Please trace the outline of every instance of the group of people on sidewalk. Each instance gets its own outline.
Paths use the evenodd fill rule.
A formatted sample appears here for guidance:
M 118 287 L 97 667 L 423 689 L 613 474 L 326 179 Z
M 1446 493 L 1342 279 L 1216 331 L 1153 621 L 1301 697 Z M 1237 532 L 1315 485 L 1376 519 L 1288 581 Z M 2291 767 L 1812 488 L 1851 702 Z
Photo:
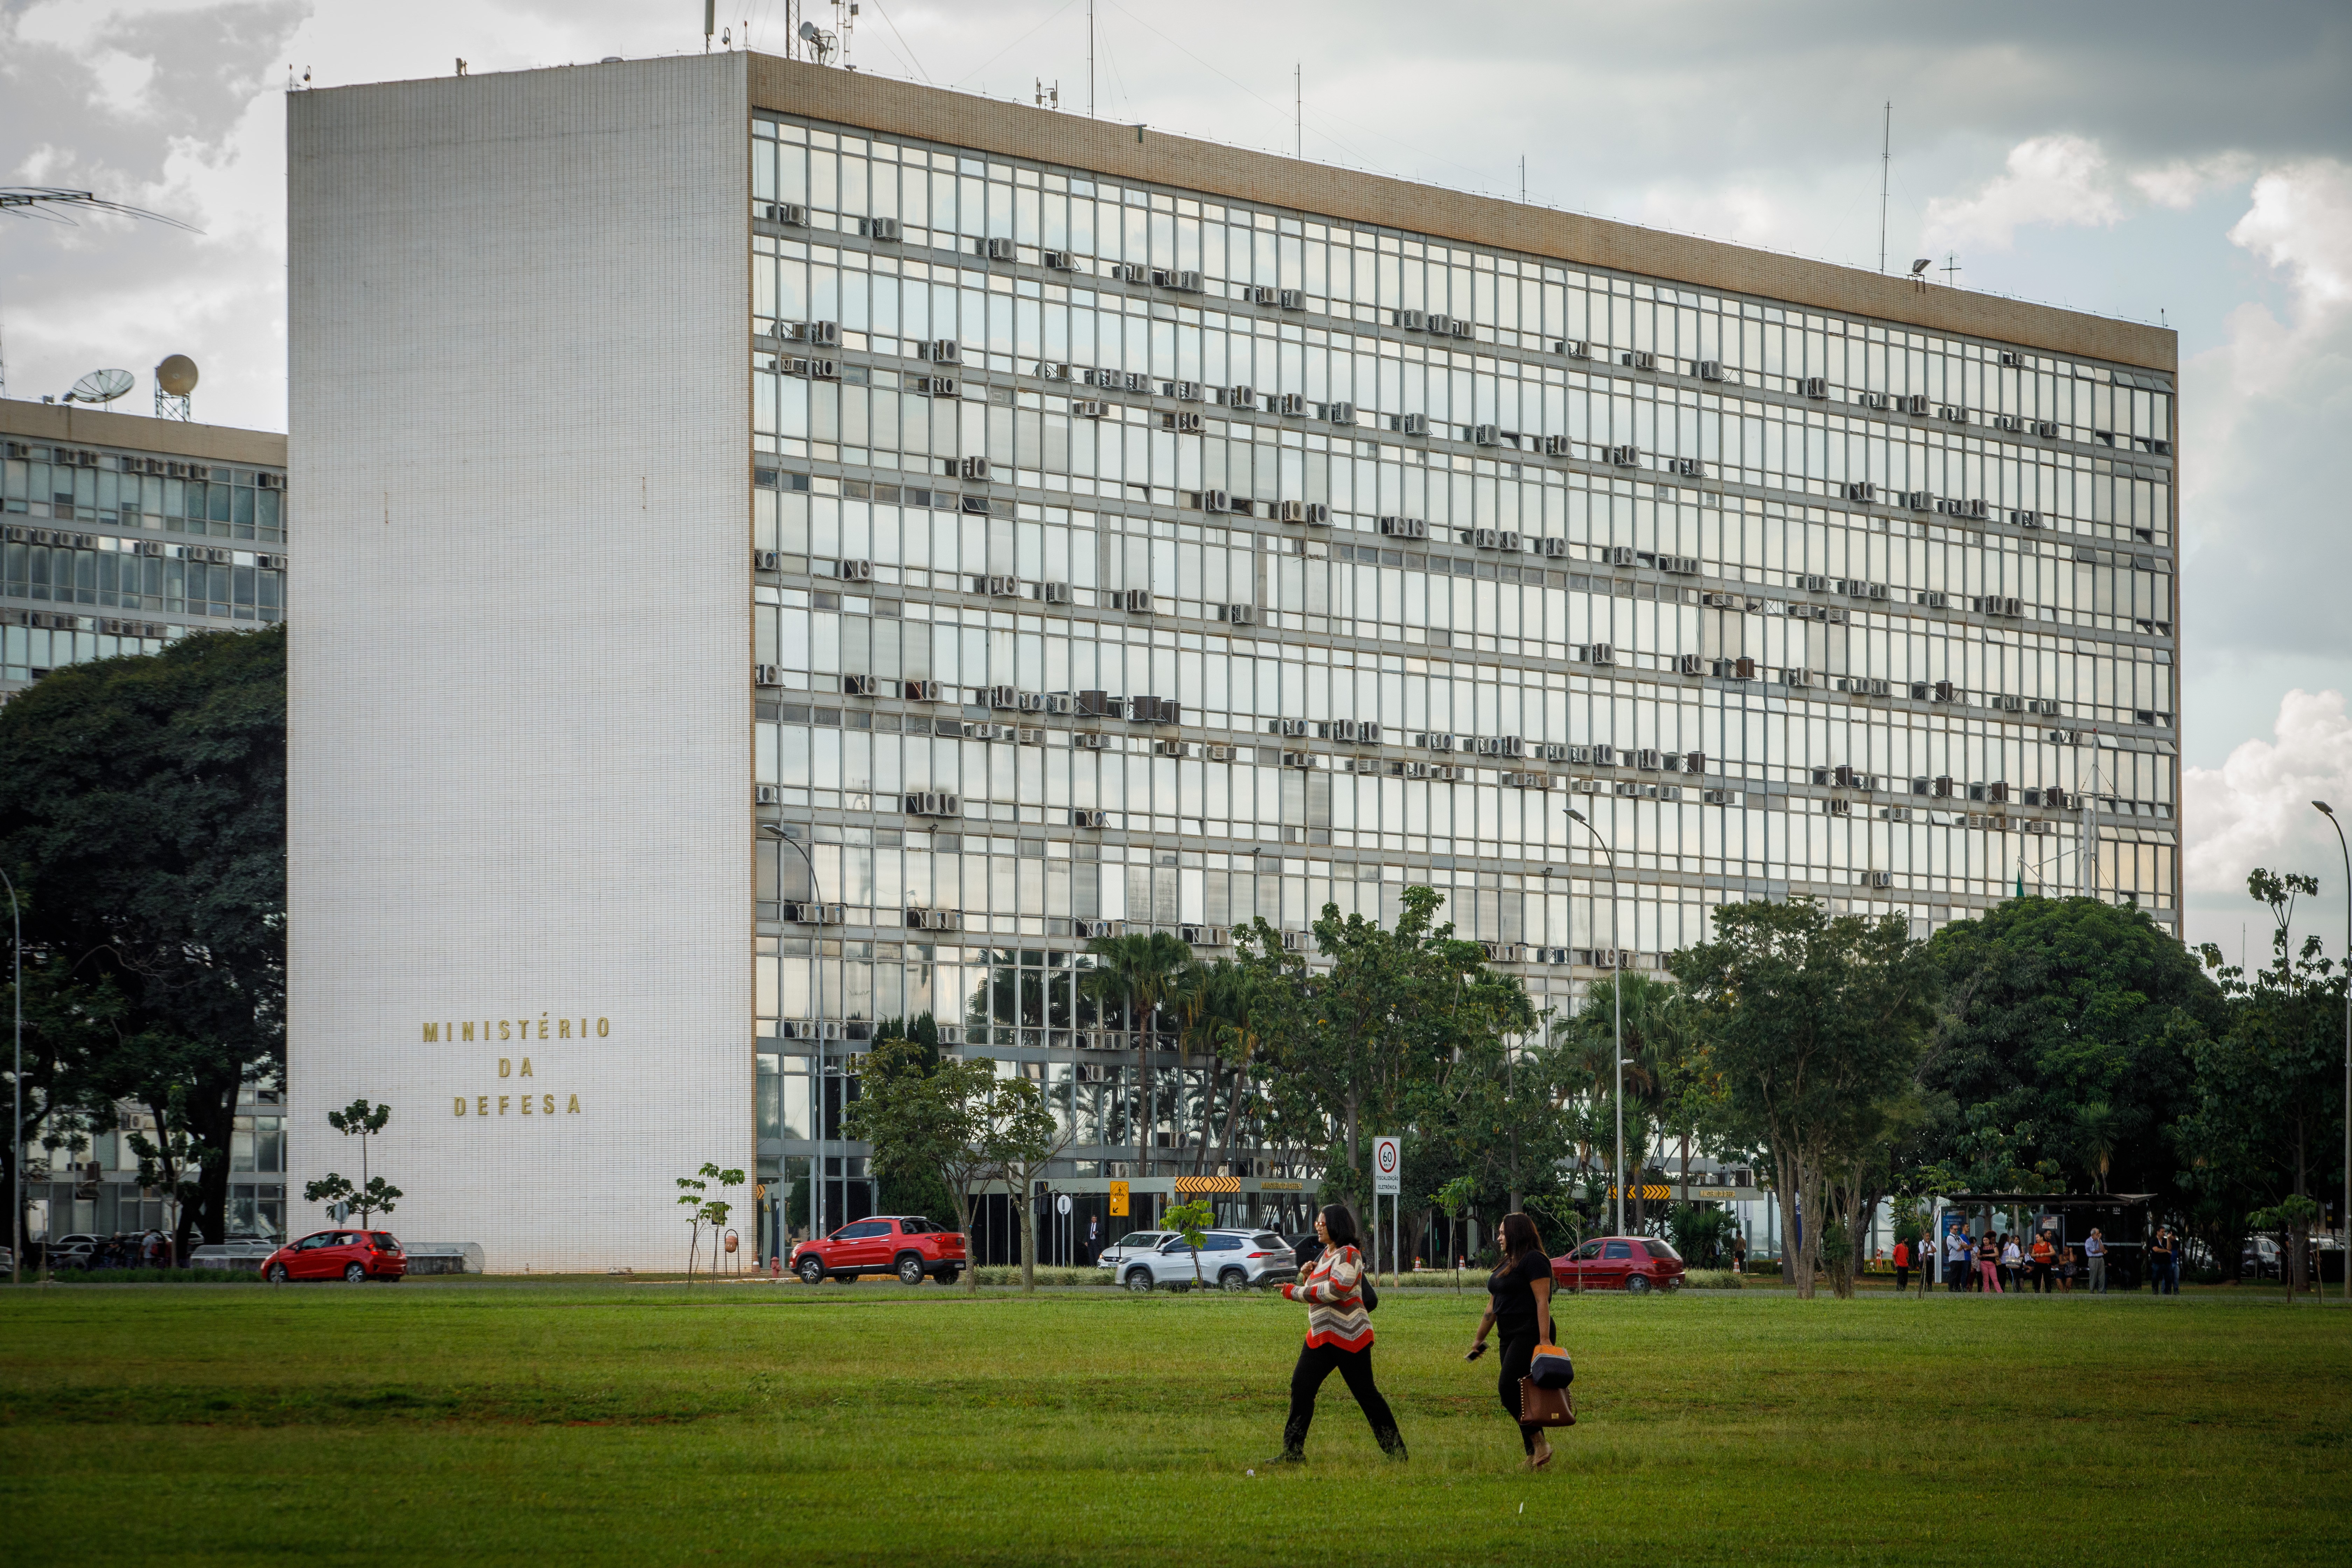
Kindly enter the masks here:
M 1971 1235 L 1964 1223 L 1948 1227 L 1941 1239 L 1942 1279 L 1948 1292 L 2017 1293 L 2030 1288 L 2035 1294 L 2073 1290 L 2079 1279 L 2090 1293 L 2105 1294 L 2108 1251 L 2102 1231 L 2095 1226 L 2079 1247 L 2066 1246 L 2053 1230 L 2044 1229 L 2027 1236 L 1990 1230 L 1980 1237 Z M 1920 1271 L 1923 1290 L 1932 1282 L 1939 1245 L 1924 1237 L 1916 1242 L 1898 1240 L 1892 1258 L 1898 1293 L 1907 1289 L 1913 1269 Z
M 1302 1463 L 1318 1392 L 1334 1371 L 1339 1373 L 1363 1414 L 1380 1447 L 1393 1461 L 1409 1457 L 1391 1409 L 1376 1384 L 1370 1358 L 1375 1337 L 1370 1313 L 1379 1299 L 1367 1275 L 1355 1217 L 1346 1205 L 1327 1205 L 1317 1217 L 1314 1229 L 1321 1248 L 1282 1294 L 1308 1306 L 1307 1333 L 1291 1380 L 1289 1411 L 1276 1464 Z M 1486 1352 L 1490 1332 L 1501 1337 L 1497 1390 L 1503 1407 L 1519 1427 L 1526 1469 L 1542 1469 L 1553 1458 L 1542 1424 L 1522 1419 L 1524 1390 L 1539 1344 L 1549 1346 L 1553 1337 L 1550 1311 L 1552 1266 L 1537 1227 L 1528 1215 L 1515 1212 L 1503 1217 L 1498 1235 L 1502 1256 L 1488 1280 L 1489 1301 L 1465 1360 L 1475 1361 Z

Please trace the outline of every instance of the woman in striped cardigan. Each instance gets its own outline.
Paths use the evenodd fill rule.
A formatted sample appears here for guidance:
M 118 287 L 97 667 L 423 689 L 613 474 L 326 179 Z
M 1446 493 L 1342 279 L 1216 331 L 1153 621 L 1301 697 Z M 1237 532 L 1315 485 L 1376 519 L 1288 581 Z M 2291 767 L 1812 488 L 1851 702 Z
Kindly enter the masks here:
M 1344 1205 L 1324 1207 L 1314 1226 L 1324 1248 L 1297 1282 L 1284 1287 L 1284 1296 L 1309 1305 L 1308 1331 L 1291 1381 L 1290 1409 L 1284 1433 L 1284 1448 L 1276 1462 L 1301 1463 L 1318 1393 L 1331 1372 L 1338 1370 L 1364 1414 L 1381 1449 L 1395 1460 L 1406 1459 L 1406 1449 L 1389 1405 L 1375 1385 L 1371 1365 L 1373 1332 L 1361 1293 L 1364 1268 L 1354 1215 Z

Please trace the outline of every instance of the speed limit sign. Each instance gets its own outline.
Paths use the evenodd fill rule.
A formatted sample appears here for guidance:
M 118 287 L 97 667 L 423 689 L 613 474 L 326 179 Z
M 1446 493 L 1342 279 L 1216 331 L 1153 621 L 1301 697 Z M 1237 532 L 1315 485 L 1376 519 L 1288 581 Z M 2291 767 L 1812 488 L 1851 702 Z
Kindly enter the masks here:
M 1374 1173 L 1374 1195 L 1394 1196 L 1400 1194 L 1401 1161 L 1401 1140 L 1394 1136 L 1377 1136 L 1373 1141 Z

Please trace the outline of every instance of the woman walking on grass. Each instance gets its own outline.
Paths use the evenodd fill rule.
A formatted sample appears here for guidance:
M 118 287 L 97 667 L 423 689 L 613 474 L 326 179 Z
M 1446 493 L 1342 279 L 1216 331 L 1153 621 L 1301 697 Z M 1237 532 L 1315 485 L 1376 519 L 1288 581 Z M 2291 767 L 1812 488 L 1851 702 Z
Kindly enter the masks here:
M 1549 1307 L 1553 1279 L 1550 1262 L 1534 1222 L 1523 1212 L 1506 1215 L 1498 1226 L 1503 1256 L 1489 1279 L 1490 1301 L 1466 1359 L 1474 1361 L 1486 1352 L 1489 1330 L 1499 1330 L 1502 1341 L 1497 1392 L 1506 1411 L 1517 1421 L 1521 1410 L 1521 1390 L 1538 1342 L 1553 1342 Z M 1519 1421 L 1527 1469 L 1540 1469 L 1554 1458 L 1540 1426 Z
M 1284 1431 L 1284 1448 L 1274 1463 L 1301 1463 L 1318 1393 L 1329 1373 L 1338 1370 L 1363 1412 L 1382 1451 L 1394 1460 L 1404 1460 L 1408 1454 L 1389 1405 L 1375 1385 L 1371 1363 L 1374 1337 L 1365 1300 L 1364 1266 L 1354 1215 L 1344 1205 L 1326 1205 L 1314 1224 L 1322 1249 L 1297 1282 L 1283 1286 L 1284 1297 L 1309 1304 L 1308 1332 L 1292 1377 L 1289 1412 Z

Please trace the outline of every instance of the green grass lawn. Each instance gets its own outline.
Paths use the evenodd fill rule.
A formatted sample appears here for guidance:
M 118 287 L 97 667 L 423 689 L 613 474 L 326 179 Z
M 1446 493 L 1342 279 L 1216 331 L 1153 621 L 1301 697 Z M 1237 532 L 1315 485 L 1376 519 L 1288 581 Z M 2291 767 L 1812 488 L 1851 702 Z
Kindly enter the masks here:
M 1278 1562 L 1741 1563 L 1773 1562 L 2326 1562 L 2352 1540 L 2352 1311 L 2227 1300 L 1892 1298 L 1802 1303 L 1783 1293 L 1563 1300 L 1559 1327 L 1577 1360 L 1579 1415 L 1549 1472 L 1526 1475 L 1487 1361 L 1464 1365 L 1477 1299 L 1401 1289 L 1382 1302 L 1376 1364 L 1413 1454 L 1402 1468 L 1382 1460 L 1338 1379 L 1327 1384 L 1306 1468 L 1270 1475 L 1304 1312 L 1279 1299 L 920 1289 L 413 1280 L 397 1286 L 58 1287 L 0 1291 L 0 1525 L 8 1561 L 721 1561 L 1073 1563 Z

